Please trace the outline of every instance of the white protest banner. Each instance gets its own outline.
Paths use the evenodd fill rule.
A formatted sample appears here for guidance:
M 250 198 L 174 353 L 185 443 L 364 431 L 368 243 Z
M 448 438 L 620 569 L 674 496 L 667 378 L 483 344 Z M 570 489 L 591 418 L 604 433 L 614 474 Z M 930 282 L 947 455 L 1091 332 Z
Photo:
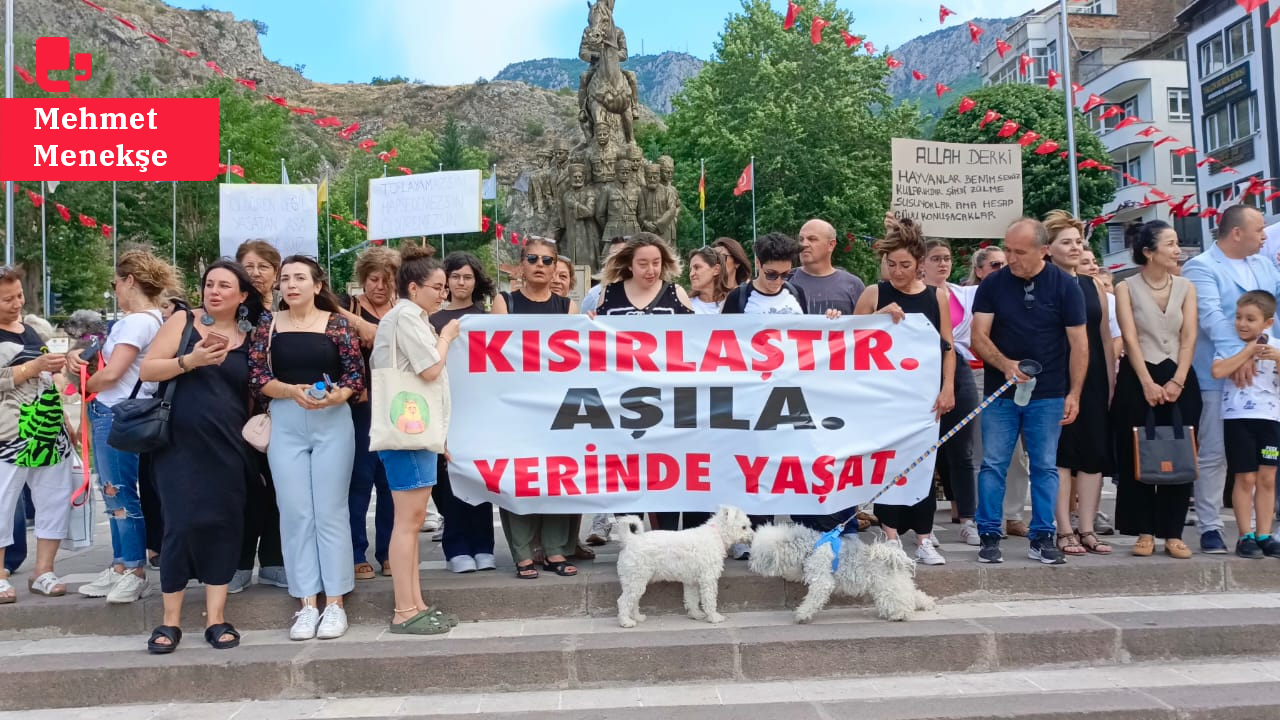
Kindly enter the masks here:
M 732 504 L 754 514 L 829 514 L 870 499 L 939 438 L 932 410 L 939 389 L 941 368 L 938 334 L 923 316 L 911 315 L 895 326 L 886 315 L 849 317 L 708 315 L 676 318 L 623 317 L 467 315 L 447 360 L 453 402 L 449 429 L 450 477 L 454 494 L 471 503 L 490 501 L 519 514 L 714 510 L 719 504 Z M 932 491 L 932 460 L 912 470 L 905 483 L 887 492 L 882 502 L 911 505 Z
M 368 239 L 373 240 L 455 233 L 479 232 L 481 228 L 480 170 L 461 170 L 370 179 L 369 196 Z
M 219 225 L 219 248 L 221 256 L 234 257 L 238 246 L 247 240 L 260 239 L 270 243 L 284 256 L 296 254 L 318 257 L 317 185 L 291 184 L 220 184 Z
M 900 216 L 922 222 L 925 234 L 932 237 L 978 239 L 1002 238 L 1007 226 L 1022 216 L 1023 202 L 1022 171 L 1022 147 L 1015 144 L 963 144 L 896 138 L 892 142 L 893 195 L 890 208 Z

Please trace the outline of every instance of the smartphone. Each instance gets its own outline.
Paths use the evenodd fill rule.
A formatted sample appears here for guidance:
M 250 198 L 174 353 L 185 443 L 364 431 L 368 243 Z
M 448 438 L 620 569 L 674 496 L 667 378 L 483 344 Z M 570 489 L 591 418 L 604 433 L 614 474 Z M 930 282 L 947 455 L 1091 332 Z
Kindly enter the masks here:
M 1256 343 L 1260 345 L 1265 345 L 1269 344 L 1269 340 L 1268 335 L 1264 333 L 1256 339 Z
M 102 348 L 102 342 L 101 338 L 95 337 L 85 346 L 80 357 L 83 362 L 91 364 L 96 361 Z
M 52 337 L 47 341 L 46 345 L 51 354 L 65 354 L 69 351 L 71 342 L 69 337 Z
M 214 331 L 209 331 L 206 335 L 204 340 L 202 346 L 212 350 L 220 349 L 229 345 L 229 338 Z

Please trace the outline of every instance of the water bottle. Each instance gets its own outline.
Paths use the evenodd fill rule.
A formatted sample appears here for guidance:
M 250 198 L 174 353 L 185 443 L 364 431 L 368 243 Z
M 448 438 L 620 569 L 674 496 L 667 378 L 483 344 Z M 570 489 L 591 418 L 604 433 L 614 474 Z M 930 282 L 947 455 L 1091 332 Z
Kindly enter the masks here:
M 326 398 L 327 394 L 326 384 L 323 382 L 316 382 L 305 391 L 312 398 L 316 400 L 323 400 Z
M 1036 375 L 1042 370 L 1042 366 L 1037 362 L 1033 360 L 1023 360 L 1019 362 L 1018 369 L 1022 374 L 1029 376 L 1029 381 L 1017 385 L 1014 396 L 1014 401 L 1017 406 L 1024 407 L 1029 404 L 1033 395 L 1036 385 Z

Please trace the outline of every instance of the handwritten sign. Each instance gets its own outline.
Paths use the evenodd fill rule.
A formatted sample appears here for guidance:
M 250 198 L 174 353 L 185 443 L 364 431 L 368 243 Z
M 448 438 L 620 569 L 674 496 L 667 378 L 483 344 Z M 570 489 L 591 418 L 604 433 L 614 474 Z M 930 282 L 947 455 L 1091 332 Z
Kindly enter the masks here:
M 284 256 L 296 254 L 318 256 L 317 186 L 293 184 L 221 184 L 219 211 L 219 246 L 221 256 L 234 257 L 238 246 L 247 240 L 260 239 L 270 243 Z
M 892 208 L 895 213 L 921 222 L 926 235 L 933 237 L 975 239 L 1002 237 L 1007 226 L 1022 216 L 1022 147 L 1014 145 L 946 143 L 896 138 L 892 142 L 893 191 Z
M 481 228 L 481 201 L 480 197 L 481 175 L 480 170 L 462 170 L 370 179 L 369 198 L 368 239 L 374 240 L 442 234 L 479 232 Z

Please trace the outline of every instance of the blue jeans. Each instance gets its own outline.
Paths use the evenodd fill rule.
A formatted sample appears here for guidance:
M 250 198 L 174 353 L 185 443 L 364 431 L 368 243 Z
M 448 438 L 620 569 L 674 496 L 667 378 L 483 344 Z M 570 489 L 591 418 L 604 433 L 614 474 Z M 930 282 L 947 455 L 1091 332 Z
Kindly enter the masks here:
M 95 468 L 98 474 L 106 513 L 110 519 L 110 528 L 113 562 L 128 569 L 135 569 L 144 566 L 146 558 L 146 533 L 139 493 L 139 455 L 120 451 L 110 446 L 107 441 L 113 418 L 112 408 L 95 400 L 89 404 L 87 411 L 91 425 Z
M 367 514 L 373 492 L 377 492 L 375 518 L 374 557 L 379 564 L 386 563 L 391 532 L 394 522 L 394 505 L 387 482 L 385 469 L 377 454 L 369 449 L 371 425 L 371 402 L 364 402 L 350 405 L 355 434 L 355 454 L 348 499 L 354 559 L 356 563 L 366 562 L 369 543 L 367 529 Z
M 1064 398 L 1034 400 L 1024 407 L 1017 406 L 1011 399 L 998 398 L 980 415 L 983 441 L 983 458 L 978 480 L 978 502 L 975 518 L 980 535 L 1000 535 L 1006 476 L 1020 432 L 1028 454 L 1030 469 L 1029 477 L 1032 507 L 1031 535 L 1041 537 L 1055 533 L 1054 512 L 1058 489 L 1056 458 L 1060 427 L 1064 406 Z

